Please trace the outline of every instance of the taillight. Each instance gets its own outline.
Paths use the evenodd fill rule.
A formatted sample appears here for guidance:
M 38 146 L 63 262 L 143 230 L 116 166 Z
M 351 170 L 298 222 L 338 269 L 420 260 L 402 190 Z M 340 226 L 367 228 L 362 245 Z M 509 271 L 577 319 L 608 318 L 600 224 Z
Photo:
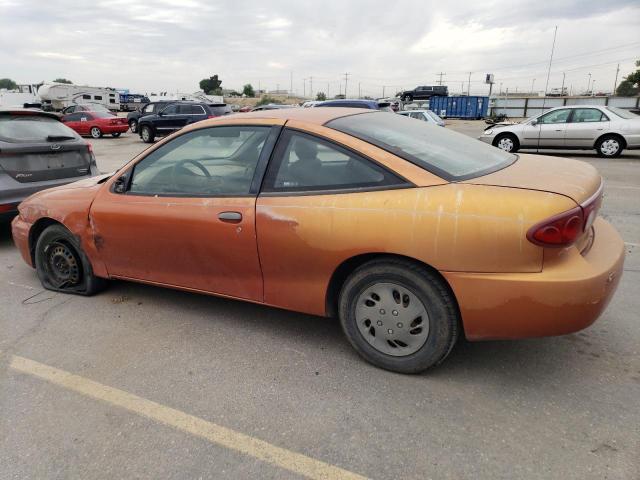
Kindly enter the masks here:
M 533 243 L 541 246 L 550 247 L 562 247 L 570 245 L 575 242 L 584 230 L 584 215 L 581 207 L 576 207 L 568 211 L 552 217 L 531 227 L 527 233 L 527 239 Z
M 210 119 L 215 118 L 215 115 L 208 115 L 208 117 L 206 118 Z

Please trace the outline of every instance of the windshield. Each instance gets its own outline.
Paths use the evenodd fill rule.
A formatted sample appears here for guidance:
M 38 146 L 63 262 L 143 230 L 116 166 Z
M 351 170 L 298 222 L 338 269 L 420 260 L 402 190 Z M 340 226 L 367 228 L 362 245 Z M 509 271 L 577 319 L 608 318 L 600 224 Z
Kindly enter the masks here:
M 437 126 L 428 122 L 418 122 L 405 116 L 381 112 L 373 112 L 342 117 L 328 122 L 326 126 L 353 136 L 377 146 L 419 166 L 447 180 L 463 180 L 480 176 L 499 170 L 513 163 L 518 157 L 469 137 Z
M 620 108 L 614 107 L 609 107 L 608 105 L 607 110 L 608 110 L 616 115 L 621 118 L 626 119 L 633 119 L 640 118 L 640 116 L 637 115 L 629 111 Z
M 11 142 L 46 142 L 48 137 L 67 137 L 76 138 L 77 136 L 75 132 L 56 119 L 45 117 L 29 115 L 0 115 L 0 140 Z

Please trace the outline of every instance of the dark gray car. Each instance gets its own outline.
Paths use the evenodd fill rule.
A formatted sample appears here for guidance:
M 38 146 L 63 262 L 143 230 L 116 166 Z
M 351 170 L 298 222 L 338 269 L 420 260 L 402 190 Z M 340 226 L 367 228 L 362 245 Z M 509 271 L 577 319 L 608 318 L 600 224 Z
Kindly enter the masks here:
M 56 114 L 41 111 L 16 109 L 0 111 L 0 219 L 10 218 L 16 214 L 18 204 L 27 197 L 38 191 L 90 177 L 98 174 L 95 158 L 90 145 L 76 133 L 62 123 Z

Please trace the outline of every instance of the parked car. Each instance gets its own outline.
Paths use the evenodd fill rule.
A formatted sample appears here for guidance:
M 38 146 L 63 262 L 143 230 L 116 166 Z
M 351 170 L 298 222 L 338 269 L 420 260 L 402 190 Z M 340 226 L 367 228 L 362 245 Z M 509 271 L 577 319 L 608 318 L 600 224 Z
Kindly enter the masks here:
M 363 108 L 375 110 L 381 110 L 391 112 L 393 112 L 389 102 L 382 102 L 374 100 L 360 99 L 336 99 L 320 102 L 313 107 L 330 107 Z
M 223 104 L 208 104 L 211 111 L 214 116 L 221 116 L 228 115 L 233 113 L 233 110 L 231 106 L 227 104 L 221 103 Z
M 410 102 L 414 100 L 427 100 L 434 96 L 448 96 L 448 87 L 441 85 L 434 86 L 419 86 L 412 90 L 404 91 L 398 94 L 402 101 L 406 102 Z
M 127 113 L 127 122 L 132 133 L 138 133 L 138 124 L 139 118 L 143 116 L 152 114 L 163 108 L 170 103 L 172 103 L 175 101 L 161 101 L 151 102 L 142 106 L 137 110 Z
M 34 110 L 0 110 L 0 219 L 16 216 L 18 204 L 32 194 L 41 190 L 61 185 L 98 174 L 95 158 L 90 146 L 73 131 L 62 123 L 57 114 Z
M 79 112 L 100 112 L 109 113 L 113 116 L 116 113 L 112 113 L 107 107 L 102 104 L 94 103 L 88 103 L 82 104 L 72 105 L 63 109 L 61 112 L 62 115 Z
M 280 109 L 284 109 L 293 108 L 293 105 L 285 104 L 265 104 L 267 105 L 262 105 L 254 107 L 249 111 L 251 111 L 275 110 Z
M 98 291 L 109 277 L 228 297 L 315 315 L 338 316 L 348 340 L 365 359 L 382 368 L 405 373 L 419 372 L 444 360 L 462 333 L 468 340 L 507 339 L 566 334 L 587 327 L 605 310 L 622 274 L 625 246 L 617 231 L 598 214 L 603 192 L 602 178 L 591 165 L 579 161 L 535 155 L 512 155 L 453 131 L 391 113 L 361 110 L 356 116 L 345 109 L 295 108 L 217 118 L 189 125 L 111 174 L 33 196 L 19 206 L 20 215 L 12 223 L 13 238 L 24 260 L 35 268 L 45 289 L 89 295 Z
M 156 136 L 168 135 L 182 128 L 186 125 L 217 116 L 212 107 L 205 103 L 187 101 L 182 102 L 174 102 L 161 106 L 156 113 L 153 113 L 140 117 L 138 121 L 138 131 L 141 139 L 147 143 L 154 143 Z
M 435 124 L 439 126 L 444 127 L 445 123 L 439 116 L 432 111 L 428 110 L 411 110 L 409 111 L 404 111 L 396 112 L 401 115 Z
M 576 106 L 557 107 L 520 123 L 496 124 L 486 128 L 479 138 L 483 142 L 491 144 L 507 152 L 516 152 L 520 149 L 569 149 L 596 150 L 600 157 L 618 157 L 624 149 L 640 149 L 640 116 L 619 108 L 607 106 L 576 105 Z
M 110 134 L 114 137 L 118 137 L 130 129 L 124 117 L 118 117 L 106 112 L 78 112 L 62 116 L 62 122 L 80 135 L 89 135 L 94 139 L 100 138 L 105 134 Z

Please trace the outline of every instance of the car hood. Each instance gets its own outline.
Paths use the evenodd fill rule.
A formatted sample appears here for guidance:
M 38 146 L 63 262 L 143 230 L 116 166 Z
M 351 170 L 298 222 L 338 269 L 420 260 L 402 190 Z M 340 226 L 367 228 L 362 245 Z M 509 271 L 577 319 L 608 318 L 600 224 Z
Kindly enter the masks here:
M 518 160 L 508 167 L 490 174 L 465 181 L 470 184 L 499 186 L 556 193 L 569 197 L 579 204 L 584 202 L 596 193 L 602 182 L 602 178 L 594 167 L 584 162 L 560 157 L 525 154 L 520 154 Z

